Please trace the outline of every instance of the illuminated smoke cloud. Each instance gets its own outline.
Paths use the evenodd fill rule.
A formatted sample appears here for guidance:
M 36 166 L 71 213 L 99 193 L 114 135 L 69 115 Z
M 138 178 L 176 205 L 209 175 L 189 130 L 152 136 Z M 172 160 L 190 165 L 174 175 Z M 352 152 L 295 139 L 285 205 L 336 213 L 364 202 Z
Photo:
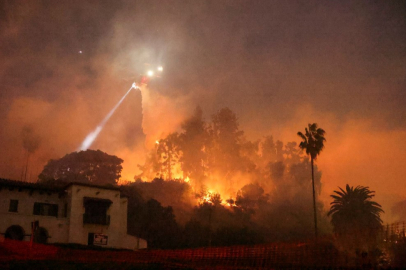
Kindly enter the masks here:
M 161 94 L 148 88 L 147 86 L 143 86 L 140 90 L 142 95 L 142 128 L 145 135 L 146 136 L 145 145 L 147 149 L 153 149 L 157 140 L 163 138 L 170 133 L 176 131 L 180 126 L 194 106 L 191 100 L 191 97 L 187 95 L 180 96 L 175 98 L 169 97 Z
M 126 97 L 132 89 L 138 89 L 137 85 L 134 82 L 132 85 L 126 93 L 115 106 L 106 116 L 101 123 L 97 126 L 95 130 L 88 134 L 88 135 L 82 143 L 81 147 L 77 151 L 81 150 L 83 151 L 89 148 L 97 137 L 105 125 Z

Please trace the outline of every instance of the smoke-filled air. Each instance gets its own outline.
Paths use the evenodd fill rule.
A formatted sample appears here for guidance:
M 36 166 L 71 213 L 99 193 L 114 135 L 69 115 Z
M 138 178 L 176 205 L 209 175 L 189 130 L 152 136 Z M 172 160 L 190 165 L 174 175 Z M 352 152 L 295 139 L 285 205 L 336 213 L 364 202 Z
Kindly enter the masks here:
M 364 2 L 342 1 L 235 1 L 97 1 L 0 1 L 0 178 L 35 182 L 49 160 L 59 159 L 70 153 L 89 149 L 100 150 L 123 160 L 119 185 L 136 185 L 146 199 L 154 198 L 165 206 L 173 206 L 177 221 L 184 224 L 193 217 L 193 207 L 205 202 L 218 203 L 225 209 L 236 206 L 253 210 L 250 222 L 276 231 L 282 221 L 270 220 L 277 215 L 287 224 L 280 233 L 289 236 L 313 234 L 311 155 L 300 147 L 303 138 L 297 134 L 314 123 L 325 132 L 324 147 L 314 160 L 314 177 L 317 208 L 323 215 L 319 222 L 321 232 L 330 230 L 327 214 L 333 191 L 346 185 L 368 187 L 376 192 L 376 199 L 385 211 L 381 216 L 386 223 L 404 219 L 406 160 L 406 20 L 404 5 L 396 1 Z M 219 214 L 216 223 L 231 217 Z M 171 183 L 163 190 L 160 181 Z M 294 231 L 298 223 L 304 231 Z M 236 214 L 242 224 L 245 218 Z

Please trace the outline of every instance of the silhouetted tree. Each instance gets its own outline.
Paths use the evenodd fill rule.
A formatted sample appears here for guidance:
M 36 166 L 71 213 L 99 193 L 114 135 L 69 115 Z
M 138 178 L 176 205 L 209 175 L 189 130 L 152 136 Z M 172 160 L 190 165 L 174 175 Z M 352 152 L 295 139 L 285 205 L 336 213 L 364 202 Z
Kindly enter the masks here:
M 261 147 L 262 157 L 265 162 L 265 164 L 268 164 L 270 162 L 276 162 L 276 146 L 273 139 L 273 136 L 266 136 L 265 135 L 264 140 L 261 144 Z
M 140 220 L 141 224 L 141 237 L 145 237 L 148 243 L 151 248 L 176 248 L 179 244 L 179 238 L 180 230 L 176 222 L 172 207 L 171 206 L 163 207 L 157 200 L 151 199 L 146 202 L 144 210 Z
M 232 181 L 233 175 L 237 172 L 247 171 L 247 165 L 241 154 L 241 146 L 244 140 L 243 135 L 243 131 L 240 130 L 237 118 L 234 112 L 227 108 L 223 108 L 213 115 L 210 129 L 211 145 L 208 149 L 209 159 L 209 169 L 213 174 L 227 182 L 230 194 L 232 191 L 233 185 Z
M 273 181 L 275 182 L 283 181 L 283 177 L 285 172 L 286 167 L 283 161 L 278 161 L 276 162 L 270 162 L 269 164 L 270 174 Z M 278 183 L 274 183 L 276 184 Z
M 275 144 L 276 154 L 276 160 L 277 162 L 282 161 L 283 161 L 284 157 L 283 159 L 283 152 L 284 154 L 283 147 L 283 142 L 279 140 L 278 141 L 277 140 Z
M 268 202 L 269 198 L 269 195 L 265 193 L 263 188 L 257 184 L 255 184 L 251 183 L 246 185 L 239 191 L 238 191 L 235 204 L 245 210 L 254 210 L 258 208 L 262 205 Z
M 285 161 L 287 162 L 285 163 L 292 164 L 298 163 L 301 161 L 300 148 L 298 148 L 298 146 L 296 142 L 288 142 L 285 146 L 284 154 L 286 155 Z
M 153 199 L 145 200 L 142 195 L 142 190 L 140 190 L 136 184 L 132 183 L 132 184 L 120 186 L 122 193 L 128 196 L 128 217 L 127 219 L 128 233 L 146 239 L 150 248 L 174 248 L 179 247 L 181 240 L 181 231 L 177 223 L 171 206 L 163 207 L 159 201 Z
M 311 160 L 312 174 L 313 201 L 315 233 L 316 238 L 318 237 L 317 220 L 316 202 L 314 182 L 314 167 L 313 165 L 314 161 L 323 149 L 324 145 L 325 138 L 324 137 L 325 131 L 317 126 L 317 122 L 312 124 L 308 124 L 308 128 L 305 128 L 305 134 L 299 132 L 296 134 L 304 140 L 300 143 L 299 147 L 306 150 L 306 154 L 310 155 Z
M 164 206 L 172 206 L 175 214 L 177 222 L 183 224 L 190 219 L 191 213 L 193 209 L 194 205 L 191 205 L 195 198 L 193 193 L 189 184 L 181 180 L 165 180 L 158 178 L 156 178 L 151 181 L 144 181 L 138 180 L 132 183 L 124 186 L 130 186 L 135 188 L 140 191 L 144 200 L 154 199 L 160 202 Z
M 380 204 L 371 200 L 375 196 L 374 191 L 370 191 L 368 187 L 358 186 L 356 188 L 350 187 L 347 183 L 345 191 L 341 187 L 339 191 L 333 191 L 338 195 L 330 195 L 335 200 L 331 203 L 331 207 L 328 213 L 331 218 L 331 222 L 333 226 L 334 232 L 338 234 L 342 238 L 347 238 L 355 240 L 350 243 L 353 247 L 355 245 L 360 248 L 371 247 L 370 243 L 374 244 L 374 237 L 376 240 L 376 233 L 381 229 L 382 221 L 379 215 L 385 211 L 383 211 Z
M 159 177 L 161 177 L 161 169 L 162 165 L 160 162 L 160 157 L 157 152 L 157 151 L 159 144 L 155 144 L 155 148 L 150 151 L 147 155 L 147 156 L 143 165 L 138 164 L 137 167 L 141 170 L 140 174 L 134 176 L 134 180 L 141 179 L 147 180 L 152 179 Z
M 188 248 L 194 248 L 198 247 L 205 246 L 208 244 L 209 235 L 210 233 L 210 229 L 208 225 L 203 225 L 202 222 L 192 218 L 192 219 L 188 221 L 185 225 L 184 232 L 183 231 L 184 241 L 184 246 Z
M 173 180 L 174 165 L 178 162 L 179 156 L 179 137 L 178 133 L 171 133 L 166 138 L 159 140 L 158 148 L 157 149 L 157 153 L 160 158 L 160 163 L 162 164 L 161 171 L 161 178 L 165 175 L 167 180 Z
M 26 125 L 22 128 L 21 134 L 23 142 L 23 146 L 26 151 L 26 162 L 25 167 L 22 171 L 21 180 L 25 181 L 27 180 L 27 176 L 29 160 L 30 155 L 34 153 L 38 148 L 39 147 L 41 142 L 41 138 L 36 134 L 35 135 L 34 130 L 32 126 Z
M 200 188 L 206 175 L 207 157 L 206 149 L 208 146 L 209 135 L 207 131 L 207 126 L 203 119 L 203 113 L 200 107 L 197 107 L 193 116 L 182 123 L 182 128 L 183 130 L 179 136 L 179 141 L 182 154 L 180 159 L 184 177 L 189 177 L 192 181 L 196 188 Z
M 43 182 L 51 181 L 76 182 L 103 184 L 116 184 L 120 177 L 121 177 L 122 165 L 123 160 L 113 155 L 109 155 L 99 150 L 85 150 L 87 151 L 73 152 L 59 159 L 53 160 L 55 159 L 50 159 L 39 176 L 39 180 Z

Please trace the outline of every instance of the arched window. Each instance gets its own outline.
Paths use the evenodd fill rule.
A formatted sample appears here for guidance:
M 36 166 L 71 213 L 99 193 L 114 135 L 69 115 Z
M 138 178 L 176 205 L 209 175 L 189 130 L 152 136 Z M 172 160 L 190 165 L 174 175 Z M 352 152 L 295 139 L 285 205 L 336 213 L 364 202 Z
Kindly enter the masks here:
M 12 225 L 7 229 L 5 234 L 5 238 L 10 239 L 22 241 L 24 237 L 25 233 L 22 227 L 18 225 Z

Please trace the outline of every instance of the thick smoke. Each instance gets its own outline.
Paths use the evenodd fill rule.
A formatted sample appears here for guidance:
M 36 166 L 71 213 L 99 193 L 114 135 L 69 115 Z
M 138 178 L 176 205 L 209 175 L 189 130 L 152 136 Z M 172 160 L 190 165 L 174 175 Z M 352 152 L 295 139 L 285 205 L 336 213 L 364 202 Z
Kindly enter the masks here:
M 404 201 L 400 201 L 396 203 L 395 203 L 391 210 L 392 215 L 395 217 L 395 221 L 405 221 L 406 219 L 406 211 L 405 213 L 406 205 L 406 200 L 402 200 Z
M 142 102 L 142 112 L 143 118 L 142 125 L 143 131 L 146 136 L 145 144 L 147 149 L 153 148 L 157 140 L 165 137 L 170 133 L 177 131 L 191 107 L 189 96 L 183 96 L 175 98 L 168 97 L 150 89 L 146 86 L 141 88 Z
M 295 134 L 311 122 L 316 122 L 327 131 L 327 145 L 317 163 L 323 174 L 322 198 L 328 204 L 332 191 L 347 184 L 368 186 L 377 193 L 376 199 L 387 210 L 395 203 L 405 199 L 406 191 L 402 184 L 406 173 L 405 138 L 405 56 L 404 51 L 406 22 L 403 8 L 394 2 L 356 3 L 343 1 L 324 4 L 314 1 L 291 3 L 261 1 L 254 5 L 245 1 L 220 1 L 195 3 L 182 1 L 123 1 L 97 3 L 76 1 L 57 3 L 52 1 L 38 2 L 1 1 L 0 6 L 0 54 L 2 61 L 0 68 L 0 141 L 0 177 L 19 179 L 25 155 L 19 135 L 24 126 L 30 125 L 43 142 L 29 160 L 35 176 L 49 159 L 61 157 L 75 150 L 86 135 L 99 123 L 134 80 L 144 72 L 146 65 L 162 64 L 166 68 L 163 77 L 149 85 L 142 102 L 139 93 L 131 93 L 100 135 L 93 147 L 124 159 L 123 180 L 131 180 L 139 171 L 136 165 L 144 162 L 144 152 L 156 140 L 181 129 L 181 124 L 199 103 L 207 117 L 227 106 L 235 112 L 248 140 L 253 142 L 269 134 L 285 143 L 299 140 Z M 246 175 L 242 174 L 231 181 L 241 181 L 241 185 L 248 183 Z M 390 222 L 390 212 L 386 210 L 385 219 Z

